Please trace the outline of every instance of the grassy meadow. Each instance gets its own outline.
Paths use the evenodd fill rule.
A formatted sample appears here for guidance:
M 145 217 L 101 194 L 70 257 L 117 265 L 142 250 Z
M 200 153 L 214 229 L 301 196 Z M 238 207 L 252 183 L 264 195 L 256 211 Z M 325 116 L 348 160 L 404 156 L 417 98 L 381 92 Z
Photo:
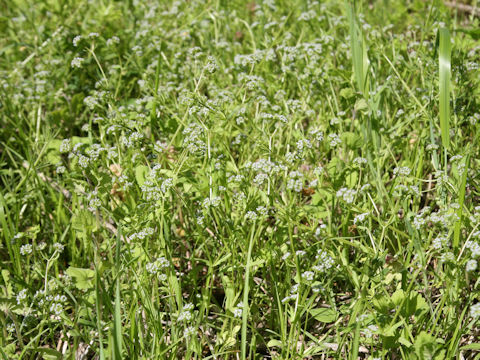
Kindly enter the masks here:
M 437 0 L 250 0 L 0 0 L 0 359 L 133 359 L 274 359 L 390 359 L 421 360 L 480 359 L 480 130 L 480 0 L 450 3 Z

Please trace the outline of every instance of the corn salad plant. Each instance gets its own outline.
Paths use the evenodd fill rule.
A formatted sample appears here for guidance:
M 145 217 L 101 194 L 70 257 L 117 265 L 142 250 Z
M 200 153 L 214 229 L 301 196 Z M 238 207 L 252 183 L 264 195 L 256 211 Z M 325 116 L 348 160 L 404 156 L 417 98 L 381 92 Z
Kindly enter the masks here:
M 480 359 L 480 293 L 478 259 L 480 255 L 480 92 L 477 0 L 466 4 L 416 0 L 401 1 L 203 0 L 174 1 L 138 0 L 0 0 L 0 359 L 420 359 Z

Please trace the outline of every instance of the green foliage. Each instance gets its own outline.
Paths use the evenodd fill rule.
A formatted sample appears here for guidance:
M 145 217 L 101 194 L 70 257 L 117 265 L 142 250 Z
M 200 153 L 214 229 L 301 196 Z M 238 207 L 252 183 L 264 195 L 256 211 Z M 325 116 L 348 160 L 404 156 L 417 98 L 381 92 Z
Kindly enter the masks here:
M 388 0 L 366 1 L 162 1 L 18 0 L 0 3 L 0 359 L 346 359 L 467 359 L 479 357 L 480 307 L 478 258 L 480 254 L 480 143 L 478 19 L 437 2 Z

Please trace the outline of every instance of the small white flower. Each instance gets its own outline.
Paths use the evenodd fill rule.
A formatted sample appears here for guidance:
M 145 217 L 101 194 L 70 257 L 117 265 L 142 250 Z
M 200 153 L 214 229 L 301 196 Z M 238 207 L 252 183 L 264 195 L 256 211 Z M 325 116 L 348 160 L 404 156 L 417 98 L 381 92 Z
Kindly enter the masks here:
M 256 220 L 258 216 L 256 212 L 254 211 L 248 211 L 245 216 L 245 219 L 253 222 L 254 221 Z
M 470 311 L 470 315 L 472 318 L 476 318 L 480 317 L 480 303 L 478 303 L 476 304 L 471 306 Z
M 28 290 L 24 289 L 22 290 L 17 294 L 16 298 L 17 304 L 19 304 L 24 300 L 25 300 L 27 295 L 27 291 Z
M 365 213 L 363 213 L 356 216 L 355 217 L 353 221 L 354 224 L 360 223 L 364 221 L 366 217 L 371 213 L 367 212 Z
M 59 149 L 61 153 L 66 153 L 70 151 L 71 149 L 71 140 L 69 139 L 64 139 L 61 144 Z
M 65 172 L 66 171 L 66 167 L 62 165 L 61 165 L 57 167 L 56 170 L 57 174 L 61 174 Z
M 77 47 L 79 42 L 80 42 L 81 38 L 82 38 L 81 35 L 77 35 L 79 36 L 75 36 L 73 40 L 73 46 L 76 47 Z
M 53 244 L 53 246 L 54 250 L 60 253 L 63 252 L 64 248 L 64 245 L 61 244 L 57 242 Z
M 476 270 L 477 268 L 477 261 L 474 259 L 472 259 L 468 261 L 466 265 L 466 270 L 467 272 Z
M 21 255 L 28 255 L 32 253 L 33 249 L 32 245 L 31 244 L 27 244 L 22 246 L 21 245 L 20 251 Z
M 188 338 L 195 334 L 195 330 L 196 331 L 194 327 L 192 326 L 188 326 L 190 327 L 185 328 L 184 333 L 184 337 L 187 338 Z
M 393 174 L 396 175 L 403 176 L 407 176 L 411 173 L 411 169 L 408 167 L 396 167 L 395 169 L 394 167 Z
M 75 57 L 71 62 L 71 67 L 74 68 L 81 68 L 82 64 L 84 60 L 83 58 L 79 57 Z
M 312 281 L 314 277 L 314 272 L 310 271 L 307 271 L 302 274 L 302 278 L 307 281 Z

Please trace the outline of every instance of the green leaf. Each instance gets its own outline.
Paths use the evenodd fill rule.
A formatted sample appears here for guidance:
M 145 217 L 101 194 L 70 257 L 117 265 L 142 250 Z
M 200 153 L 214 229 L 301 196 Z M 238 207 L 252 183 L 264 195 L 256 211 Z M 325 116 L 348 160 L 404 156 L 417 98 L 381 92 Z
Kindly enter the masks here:
M 388 294 L 387 296 L 378 294 L 372 300 L 372 305 L 374 306 L 376 310 L 382 313 L 387 314 L 389 311 L 393 306 L 393 305 L 388 297 Z
M 405 338 L 405 337 L 402 336 L 398 338 L 398 342 L 403 345 L 407 347 L 408 348 L 412 346 L 413 345 L 410 341 Z
M 401 289 L 399 289 L 392 294 L 391 299 L 393 303 L 397 306 L 399 306 L 405 298 L 405 294 L 403 290 Z
M 400 321 L 395 324 L 391 326 L 386 326 L 388 327 L 383 328 L 381 332 L 383 336 L 388 337 L 392 337 L 396 336 L 396 331 L 403 323 L 403 321 Z
M 455 31 L 464 33 L 465 34 L 469 35 L 472 39 L 477 40 L 479 40 L 480 38 L 480 28 L 476 29 L 456 29 Z
M 120 227 L 117 234 L 115 263 L 116 267 L 116 279 L 115 296 L 114 319 L 114 349 L 115 359 L 122 359 L 122 333 L 121 310 L 120 287 L 120 259 L 121 237 L 121 229 Z
M 94 270 L 74 267 L 70 267 L 66 270 L 66 274 L 73 278 L 76 286 L 80 290 L 92 288 L 94 286 L 93 279 L 94 281 L 95 272 Z
M 311 316 L 315 318 L 318 321 L 325 323 L 330 323 L 335 321 L 337 317 L 337 314 L 335 310 L 331 308 L 314 308 L 316 309 L 311 309 L 310 312 Z
M 339 95 L 342 97 L 347 99 L 352 97 L 356 95 L 355 94 L 353 90 L 349 87 L 348 88 L 344 88 L 340 90 Z
M 431 335 L 423 331 L 417 335 L 414 345 L 416 355 L 422 360 L 434 359 L 435 354 L 437 347 L 436 339 Z
M 363 144 L 363 139 L 361 135 L 356 133 L 350 132 L 343 132 L 341 136 L 342 141 L 350 148 L 353 149 L 360 149 Z
M 96 218 L 94 216 L 90 211 L 81 208 L 78 212 L 73 215 L 72 220 L 72 229 L 76 231 L 77 235 L 83 238 L 87 238 L 90 233 L 98 230 Z
M 354 74 L 358 89 L 364 96 L 366 99 L 368 96 L 368 89 L 366 85 L 367 76 L 368 60 L 364 38 L 360 28 L 357 23 L 354 4 L 348 0 L 346 0 L 347 15 L 349 23 L 350 33 L 350 41 L 352 57 L 353 69 Z
M 149 172 L 149 168 L 147 166 L 143 165 L 140 165 L 135 168 L 135 177 L 137 182 L 139 186 L 142 186 L 144 183 L 147 176 Z
M 367 112 L 368 110 L 368 104 L 366 100 L 362 98 L 358 100 L 357 100 L 354 106 L 354 108 L 356 112 Z
M 440 31 L 439 64 L 439 73 L 440 111 L 440 122 L 442 142 L 444 149 L 449 149 L 449 127 L 450 105 L 450 81 L 451 59 L 451 51 L 450 34 L 449 30 L 445 28 L 441 28 Z
M 274 347 L 282 348 L 283 346 L 283 345 L 282 341 L 274 339 L 270 340 L 267 344 L 268 349 L 269 348 Z
M 48 162 L 53 165 L 57 164 L 61 162 L 60 147 L 62 140 L 56 139 L 52 139 L 47 143 L 46 148 L 46 155 L 45 157 Z
M 474 343 L 466 345 L 462 347 L 461 346 L 461 350 L 476 350 L 480 351 L 480 343 Z

